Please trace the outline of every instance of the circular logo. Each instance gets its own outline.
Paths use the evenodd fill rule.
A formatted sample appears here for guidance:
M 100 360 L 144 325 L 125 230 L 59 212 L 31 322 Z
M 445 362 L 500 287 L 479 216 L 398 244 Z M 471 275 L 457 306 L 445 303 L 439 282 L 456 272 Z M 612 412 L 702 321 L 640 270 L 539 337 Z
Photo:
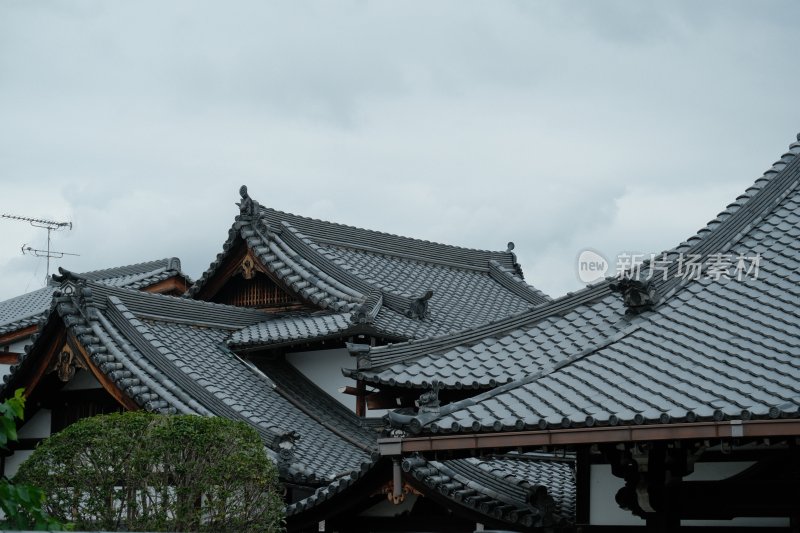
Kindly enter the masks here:
M 606 258 L 597 252 L 588 249 L 583 251 L 578 255 L 577 262 L 577 271 L 580 281 L 588 284 L 603 279 L 608 271 L 609 267 L 609 263 Z

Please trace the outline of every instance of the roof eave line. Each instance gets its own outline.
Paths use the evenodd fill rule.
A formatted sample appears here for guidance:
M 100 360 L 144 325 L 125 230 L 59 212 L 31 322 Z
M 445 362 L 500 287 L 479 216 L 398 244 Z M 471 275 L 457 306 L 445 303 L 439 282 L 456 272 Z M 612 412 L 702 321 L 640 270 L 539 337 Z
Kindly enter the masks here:
M 406 453 L 532 447 L 554 447 L 586 444 L 675 440 L 786 437 L 800 437 L 800 419 L 777 419 L 773 420 L 741 420 L 698 422 L 693 423 L 613 426 L 554 430 L 543 430 L 474 434 L 457 434 L 441 436 L 386 438 L 377 440 L 382 456 L 398 456 Z

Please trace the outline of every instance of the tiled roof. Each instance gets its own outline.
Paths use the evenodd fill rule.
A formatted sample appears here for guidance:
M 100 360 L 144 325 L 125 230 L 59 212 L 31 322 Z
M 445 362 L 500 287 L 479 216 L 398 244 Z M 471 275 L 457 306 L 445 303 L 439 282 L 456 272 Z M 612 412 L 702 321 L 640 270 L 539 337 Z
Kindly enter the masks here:
M 374 434 L 354 415 L 347 416 L 332 410 L 331 416 L 336 415 L 335 425 L 318 416 L 281 389 L 285 385 L 275 382 L 227 349 L 224 342 L 231 332 L 263 320 L 263 314 L 258 311 L 116 288 L 67 276 L 66 282 L 54 299 L 54 311 L 58 316 L 51 315 L 51 320 L 62 320 L 84 346 L 94 362 L 118 387 L 143 408 L 157 412 L 222 416 L 247 422 L 259 432 L 267 446 L 277 451 L 277 439 L 293 431 L 299 436 L 288 475 L 291 480 L 307 483 L 326 482 L 361 468 L 362 463 L 373 461 Z M 35 342 L 32 349 L 12 370 L 11 380 L 40 347 Z M 332 409 L 330 404 L 319 408 Z
M 380 334 L 406 339 L 427 337 L 454 332 L 519 312 L 548 301 L 546 296 L 523 281 L 513 253 L 473 250 L 391 235 L 298 216 L 262 207 L 248 196 L 243 186 L 241 210 L 217 259 L 189 291 L 190 298 L 197 296 L 238 241 L 243 240 L 269 271 L 303 299 L 321 308 L 337 314 L 352 312 L 377 295 L 380 303 L 367 322 Z M 311 321 L 304 317 L 294 326 L 288 318 L 272 332 L 267 325 L 249 332 L 243 342 L 271 342 L 270 333 L 282 334 L 277 329 L 305 328 L 320 331 L 330 330 L 332 319 L 319 316 Z
M 181 266 L 179 258 L 167 258 L 159 260 L 77 274 L 84 279 L 96 281 L 115 286 L 137 289 L 149 286 L 174 276 L 179 275 L 189 279 L 181 271 Z M 58 283 L 51 281 L 48 285 L 40 289 L 0 302 L 0 335 L 21 329 L 36 324 L 45 317 L 51 303 L 53 292 L 58 288 Z
M 476 335 L 474 342 L 464 342 L 464 336 L 456 337 L 464 344 L 448 345 L 446 339 L 439 339 L 445 346 L 438 350 L 426 350 L 420 355 L 407 359 L 391 360 L 393 346 L 371 349 L 369 358 L 357 370 L 347 370 L 346 375 L 369 382 L 392 386 L 429 388 L 434 382 L 445 388 L 492 388 L 518 379 L 552 365 L 556 361 L 567 359 L 579 353 L 612 330 L 626 326 L 622 317 L 623 305 L 617 295 L 607 294 L 605 296 L 574 307 L 563 314 L 551 313 L 529 327 L 514 327 L 510 330 L 497 332 L 498 324 L 489 324 L 483 328 L 489 332 L 488 336 Z M 530 313 L 525 313 L 519 320 L 529 320 Z M 382 364 L 385 353 L 387 362 Z M 407 343 L 411 347 L 416 347 L 414 343 Z
M 244 328 L 232 334 L 227 342 L 230 346 L 238 348 L 250 346 L 265 346 L 288 343 L 304 340 L 308 341 L 340 335 L 354 326 L 351 322 L 352 313 L 317 314 L 306 316 L 288 316 L 261 322 Z
M 404 459 L 402 469 L 429 489 L 435 491 L 460 506 L 466 507 L 505 523 L 526 528 L 555 526 L 574 523 L 575 503 L 575 479 L 573 462 L 557 461 L 550 456 L 514 453 L 487 459 L 472 458 L 437 461 L 428 461 L 418 456 Z
M 736 264 L 736 257 L 761 257 L 758 276 L 746 275 L 740 279 L 683 279 L 671 270 L 666 279 L 658 278 L 651 283 L 657 297 L 655 309 L 638 314 L 623 314 L 619 295 L 605 295 L 589 304 L 575 305 L 562 316 L 539 317 L 528 322 L 459 344 L 457 339 L 448 339 L 447 353 L 462 353 L 465 365 L 477 360 L 479 373 L 486 364 L 480 354 L 498 345 L 494 357 L 514 364 L 525 377 L 470 399 L 444 406 L 438 414 L 419 415 L 408 423 L 411 431 L 469 432 L 689 421 L 789 417 L 800 416 L 800 160 L 800 142 L 795 142 L 781 160 L 699 234 L 669 253 L 668 258 L 677 258 L 680 253 L 702 255 L 706 269 L 719 262 L 714 254 L 728 254 Z M 575 294 L 611 290 L 608 282 Z M 558 303 L 554 302 L 527 315 L 533 316 Z M 540 342 L 521 344 L 515 339 L 529 338 Z M 597 328 L 586 326 L 593 313 Z

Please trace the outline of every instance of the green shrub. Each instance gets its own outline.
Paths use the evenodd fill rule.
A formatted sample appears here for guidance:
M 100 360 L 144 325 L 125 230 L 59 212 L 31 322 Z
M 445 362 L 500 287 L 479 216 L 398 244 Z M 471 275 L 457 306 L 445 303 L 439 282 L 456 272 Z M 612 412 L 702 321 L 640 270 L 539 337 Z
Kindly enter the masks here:
M 46 509 L 53 517 L 75 524 L 78 529 L 173 531 L 280 531 L 283 519 L 283 505 L 275 467 L 267 457 L 257 433 L 244 423 L 213 417 L 157 415 L 143 412 L 127 412 L 83 419 L 43 441 L 28 460 L 23 463 L 15 479 L 42 487 L 46 496 Z

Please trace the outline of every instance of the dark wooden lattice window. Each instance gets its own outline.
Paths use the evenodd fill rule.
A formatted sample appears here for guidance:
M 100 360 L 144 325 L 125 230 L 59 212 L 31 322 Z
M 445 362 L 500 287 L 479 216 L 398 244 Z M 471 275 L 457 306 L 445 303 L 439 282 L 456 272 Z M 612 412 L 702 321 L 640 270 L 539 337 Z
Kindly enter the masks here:
M 267 276 L 261 273 L 256 273 L 252 279 L 246 279 L 239 277 L 232 278 L 213 300 L 217 302 L 240 307 L 263 308 L 276 308 L 293 307 L 301 303 L 292 295 L 287 293 Z
M 103 389 L 67 391 L 61 392 L 53 402 L 51 422 L 51 434 L 59 431 L 81 419 L 101 414 L 120 412 L 124 410 L 116 400 Z

